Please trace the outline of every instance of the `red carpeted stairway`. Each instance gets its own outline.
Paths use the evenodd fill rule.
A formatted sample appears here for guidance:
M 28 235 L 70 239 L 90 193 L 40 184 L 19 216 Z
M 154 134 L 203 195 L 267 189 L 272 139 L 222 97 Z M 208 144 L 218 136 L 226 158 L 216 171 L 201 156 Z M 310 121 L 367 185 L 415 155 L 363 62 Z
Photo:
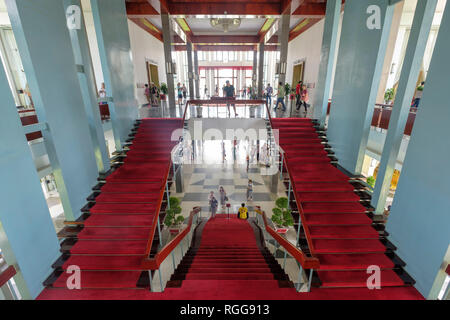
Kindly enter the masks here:
M 201 235 L 201 243 L 188 252 L 172 277 L 169 287 L 182 281 L 182 288 L 200 288 L 204 290 L 214 290 L 217 285 L 222 286 L 240 288 L 244 287 L 261 289 L 263 287 L 279 288 L 279 282 L 286 284 L 289 280 L 271 254 L 265 248 L 261 250 L 256 241 L 254 230 L 246 220 L 237 219 L 235 215 L 228 219 L 228 215 L 218 214 L 217 218 L 209 220 L 206 224 Z M 254 289 L 250 289 L 245 292 L 250 295 Z
M 156 228 L 157 216 L 165 206 L 165 187 L 171 168 L 171 151 L 178 141 L 171 141 L 172 133 L 183 126 L 180 119 L 145 119 L 137 123 L 134 131 L 124 149 L 115 159 L 110 173 L 100 179 L 99 185 L 94 188 L 94 192 L 88 199 L 88 204 L 82 209 L 83 213 L 81 218 L 61 232 L 60 237 L 65 238 L 61 246 L 62 256 L 53 266 L 56 270 L 46 281 L 45 285 L 50 288 L 67 288 L 66 281 L 72 275 L 66 272 L 67 268 L 73 264 L 81 268 L 81 289 L 135 289 L 146 284 L 139 284 L 140 279 L 144 274 L 141 264 L 148 251 L 148 244 L 158 243 Z
M 298 118 L 271 119 L 272 128 L 278 130 L 279 144 L 285 153 L 285 164 L 288 168 L 295 198 L 291 203 L 297 213 L 297 219 L 301 218 L 303 230 L 301 233 L 300 244 L 320 261 L 320 267 L 312 284 L 321 288 L 336 288 L 340 287 L 359 288 L 366 288 L 368 276 L 366 271 L 369 266 L 376 265 L 381 268 L 381 287 L 399 287 L 409 290 L 406 286 L 413 284 L 413 280 L 402 270 L 403 262 L 394 254 L 395 248 L 386 238 L 383 226 L 372 219 L 369 203 L 370 198 L 357 181 L 351 181 L 350 177 L 331 163 L 332 153 L 323 132 L 318 131 L 312 119 Z

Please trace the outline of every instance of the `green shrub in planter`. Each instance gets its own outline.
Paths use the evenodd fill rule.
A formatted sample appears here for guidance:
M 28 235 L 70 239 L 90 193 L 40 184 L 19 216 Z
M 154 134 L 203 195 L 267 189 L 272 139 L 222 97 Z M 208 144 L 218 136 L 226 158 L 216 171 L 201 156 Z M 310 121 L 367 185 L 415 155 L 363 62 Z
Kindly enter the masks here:
M 294 220 L 291 213 L 292 212 L 289 208 L 289 206 L 288 199 L 285 197 L 281 197 L 277 199 L 275 203 L 277 207 L 272 210 L 273 214 L 271 218 L 272 221 L 276 226 L 281 227 L 286 227 L 293 226 L 294 224 Z
M 177 227 L 181 225 L 184 221 L 185 219 L 183 215 L 181 214 L 182 210 L 180 206 L 180 201 L 179 199 L 174 197 L 170 197 L 169 201 L 170 205 L 170 209 L 166 209 L 166 217 L 164 223 L 168 228 L 173 227 Z

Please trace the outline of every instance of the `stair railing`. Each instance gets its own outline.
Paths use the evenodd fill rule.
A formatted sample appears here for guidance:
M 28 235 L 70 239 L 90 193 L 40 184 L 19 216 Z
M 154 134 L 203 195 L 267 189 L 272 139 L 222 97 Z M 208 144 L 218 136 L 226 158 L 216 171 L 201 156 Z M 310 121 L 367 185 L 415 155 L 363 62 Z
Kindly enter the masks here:
M 148 271 L 150 286 L 150 291 L 154 292 L 154 289 L 152 272 L 158 271 L 160 290 L 164 293 L 165 284 L 176 269 L 177 265 L 188 251 L 190 246 L 191 246 L 193 235 L 197 226 L 201 223 L 201 207 L 194 207 L 189 216 L 187 226 L 172 239 L 161 248 L 155 256 L 151 258 L 147 255 L 142 261 L 141 265 L 143 269 Z M 167 277 L 163 277 L 163 272 L 161 270 L 164 262 L 169 255 L 171 255 L 173 272 L 168 274 Z M 176 258 L 175 251 L 178 247 L 180 250 L 180 257 Z M 165 271 L 170 270 L 170 268 L 165 268 Z M 167 279 L 165 282 L 163 278 Z M 186 245 L 186 251 L 184 249 Z
M 298 275 L 298 280 L 296 286 L 297 293 L 299 292 L 303 286 L 304 282 L 304 271 L 309 270 L 309 275 L 307 287 L 307 291 L 310 291 L 314 269 L 318 269 L 320 266 L 319 260 L 314 257 L 308 256 L 288 240 L 277 232 L 273 227 L 269 225 L 266 214 L 259 206 L 255 206 L 255 211 L 257 214 L 256 220 L 258 225 L 263 231 L 262 235 L 263 235 L 266 245 L 269 249 L 273 248 L 275 259 L 277 251 L 282 247 L 284 252 L 284 256 L 282 268 L 286 270 L 286 266 L 287 256 L 289 255 L 296 261 L 299 268 Z

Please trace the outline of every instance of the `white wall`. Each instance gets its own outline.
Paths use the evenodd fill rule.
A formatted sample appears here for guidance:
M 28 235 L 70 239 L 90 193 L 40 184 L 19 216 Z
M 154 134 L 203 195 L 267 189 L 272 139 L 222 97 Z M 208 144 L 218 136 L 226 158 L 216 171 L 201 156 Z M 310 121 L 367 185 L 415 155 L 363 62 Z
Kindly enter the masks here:
M 163 43 L 145 31 L 130 20 L 128 20 L 128 24 L 129 28 L 131 47 L 133 59 L 135 79 L 136 97 L 140 106 L 147 103 L 144 93 L 144 84 L 148 83 L 148 78 L 146 66 L 146 60 L 158 65 L 159 82 L 166 82 L 164 55 Z
M 318 75 L 320 62 L 321 47 L 324 27 L 324 18 L 312 27 L 290 42 L 289 42 L 287 62 L 288 60 L 286 80 L 290 85 L 292 83 L 293 75 L 294 62 L 301 60 L 305 60 L 304 81 L 307 85 L 317 86 Z M 314 104 L 314 88 L 310 88 L 309 91 L 310 104 Z

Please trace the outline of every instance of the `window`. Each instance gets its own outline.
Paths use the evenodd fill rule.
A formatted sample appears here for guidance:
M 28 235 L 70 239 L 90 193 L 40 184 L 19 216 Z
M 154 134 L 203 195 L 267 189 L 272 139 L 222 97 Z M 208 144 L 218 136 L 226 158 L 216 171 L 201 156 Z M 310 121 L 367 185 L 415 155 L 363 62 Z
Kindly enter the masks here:
M 204 52 L 202 51 L 198 51 L 198 59 L 199 61 L 203 61 L 205 60 L 204 56 Z
M 226 63 L 229 61 L 229 52 L 225 51 L 223 53 L 222 51 L 223 62 Z
M 253 61 L 253 53 L 255 52 L 251 51 L 247 51 L 247 61 Z
M 223 61 L 223 53 L 222 51 L 218 51 L 217 53 L 216 51 L 216 61 Z

